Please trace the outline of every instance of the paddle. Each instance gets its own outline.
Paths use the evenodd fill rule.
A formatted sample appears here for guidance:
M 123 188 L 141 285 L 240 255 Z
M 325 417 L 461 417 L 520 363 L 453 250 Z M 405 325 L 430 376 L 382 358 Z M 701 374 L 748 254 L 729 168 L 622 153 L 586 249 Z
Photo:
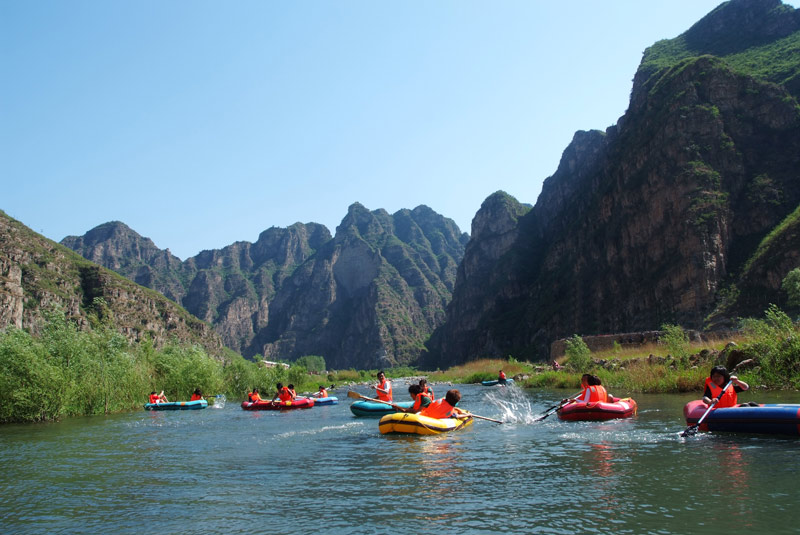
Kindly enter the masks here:
M 681 434 L 682 437 L 691 436 L 695 435 L 699 426 L 714 407 L 719 401 L 719 398 L 718 398 L 710 404 L 708 408 L 702 416 L 696 423 L 691 425 L 685 430 Z M 720 394 L 720 399 L 724 393 L 725 393 L 732 383 L 731 379 L 722 390 Z
M 395 408 L 399 408 L 398 406 L 390 402 L 364 396 L 353 391 L 348 391 L 348 397 L 382 403 L 390 405 Z M 493 419 L 486 417 L 481 416 L 471 413 L 463 413 L 463 416 L 472 416 L 472 417 L 489 421 L 502 424 L 505 422 Z
M 545 419 L 551 414 L 561 408 L 565 405 L 573 401 L 576 396 L 580 395 L 580 392 L 570 397 L 565 401 L 560 402 L 560 403 L 549 408 L 539 417 L 534 420 L 534 422 L 541 421 Z

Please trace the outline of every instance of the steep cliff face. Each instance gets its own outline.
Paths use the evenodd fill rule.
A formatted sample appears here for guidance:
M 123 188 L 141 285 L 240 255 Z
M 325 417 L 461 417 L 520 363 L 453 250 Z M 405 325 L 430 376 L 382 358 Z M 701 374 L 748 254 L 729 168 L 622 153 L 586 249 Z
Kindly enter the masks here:
M 456 270 L 468 238 L 452 222 L 424 206 L 390 215 L 382 210 L 371 212 L 359 204 L 353 204 L 333 239 L 323 225 L 298 223 L 286 229 L 273 228 L 263 232 L 256 243 L 238 242 L 221 250 L 206 251 L 179 264 L 162 262 L 167 253 L 149 248 L 152 242 L 132 232 L 106 232 L 107 240 L 91 238 L 103 235 L 95 229 L 82 238 L 69 237 L 63 241 L 88 257 L 95 257 L 130 277 L 149 269 L 152 288 L 176 296 L 185 308 L 203 320 L 213 323 L 227 346 L 247 356 L 259 354 L 272 358 L 292 359 L 309 354 L 322 355 L 332 367 L 370 367 L 416 361 L 429 334 L 443 321 L 445 308 L 455 284 Z M 125 236 L 116 243 L 113 236 Z
M 90 328 L 90 315 L 99 316 L 111 314 L 116 328 L 132 341 L 149 336 L 158 347 L 174 338 L 184 342 L 201 344 L 213 356 L 222 359 L 224 354 L 221 338 L 208 326 L 171 301 L 77 255 L 68 249 L 37 234 L 0 211 L 0 328 L 12 326 L 36 333 L 41 327 L 44 314 L 53 307 L 59 307 L 83 328 Z M 95 302 L 98 297 L 105 301 L 107 308 L 98 309 Z
M 798 13 L 777 1 L 735 0 L 721 6 L 674 43 L 662 42 L 647 52 L 635 80 L 629 109 L 617 125 L 604 132 L 579 132 L 564 153 L 558 171 L 546 181 L 535 207 L 518 221 L 516 241 L 502 259 L 482 258 L 469 245 L 463 265 L 478 265 L 459 280 L 445 326 L 432 338 L 430 359 L 450 363 L 485 355 L 546 357 L 550 341 L 577 333 L 594 334 L 654 329 L 665 321 L 699 329 L 715 306 L 721 287 L 741 270 L 761 239 L 800 203 L 800 107 L 790 90 L 773 82 L 777 71 L 760 64 L 758 73 L 747 73 L 743 50 L 771 51 L 776 38 L 786 45 L 800 37 Z M 741 27 L 754 18 L 768 18 L 775 33 L 750 35 L 750 45 L 734 47 L 735 58 L 709 56 L 710 51 L 729 49 Z M 463 288 L 472 288 L 471 307 L 457 301 Z M 473 235 L 479 235 L 483 229 L 473 227 Z M 785 64 L 780 79 L 787 79 Z

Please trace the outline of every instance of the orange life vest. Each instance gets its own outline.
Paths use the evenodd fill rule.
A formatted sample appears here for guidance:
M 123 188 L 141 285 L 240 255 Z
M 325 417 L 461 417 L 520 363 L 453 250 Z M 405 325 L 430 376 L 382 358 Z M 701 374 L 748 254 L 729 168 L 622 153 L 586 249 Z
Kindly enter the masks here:
M 445 398 L 444 398 L 434 401 L 419 413 L 420 415 L 439 419 L 449 418 L 454 411 L 454 407 L 447 402 Z
M 159 398 L 158 394 L 151 394 L 149 397 L 149 402 L 150 404 L 154 404 L 158 403 L 159 399 Z
M 204 398 L 200 395 L 196 394 L 192 394 L 190 401 L 202 400 Z
M 590 391 L 589 403 L 603 402 L 607 402 L 608 396 L 605 388 L 601 385 L 588 386 L 589 393 Z
M 328 396 L 327 392 L 325 389 L 321 389 L 319 392 L 319 398 L 327 398 Z
M 386 391 L 386 393 L 379 391 L 381 390 L 376 390 L 376 393 L 379 400 L 392 402 L 392 392 L 391 383 L 384 379 L 384 381 L 378 385 L 378 388 Z
M 249 393 L 248 396 L 250 402 L 254 402 L 259 401 L 261 400 L 260 395 L 257 393 Z
M 434 393 L 432 389 L 432 388 L 426 385 L 422 392 L 422 394 L 426 395 L 428 397 L 432 400 L 435 399 Z
M 278 394 L 279 399 L 283 402 L 287 401 L 291 401 L 293 398 L 291 391 L 286 387 L 282 387 L 279 393 Z
M 712 395 L 712 398 L 719 398 L 718 403 L 714 406 L 717 408 L 733 407 L 737 405 L 738 401 L 738 398 L 733 385 L 731 384 L 723 394 L 722 392 L 722 388 L 717 385 L 709 378 L 707 378 L 705 383 Z
M 506 378 L 506 374 L 504 372 L 500 372 L 499 375 L 498 379 L 501 380 L 505 380 Z
M 419 393 L 415 398 L 415 400 L 411 410 L 414 412 L 418 412 L 424 409 L 423 404 L 423 398 L 427 398 L 430 405 L 431 397 L 424 393 Z

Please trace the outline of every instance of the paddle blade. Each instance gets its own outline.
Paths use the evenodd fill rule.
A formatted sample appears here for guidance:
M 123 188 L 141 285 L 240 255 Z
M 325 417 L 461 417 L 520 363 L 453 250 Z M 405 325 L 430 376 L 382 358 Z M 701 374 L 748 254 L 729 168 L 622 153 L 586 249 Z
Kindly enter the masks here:
M 697 433 L 698 428 L 697 424 L 694 424 L 690 426 L 681 434 L 682 437 L 693 436 Z
M 361 399 L 363 396 L 353 391 L 348 391 L 347 396 L 348 394 L 348 397 L 356 399 Z

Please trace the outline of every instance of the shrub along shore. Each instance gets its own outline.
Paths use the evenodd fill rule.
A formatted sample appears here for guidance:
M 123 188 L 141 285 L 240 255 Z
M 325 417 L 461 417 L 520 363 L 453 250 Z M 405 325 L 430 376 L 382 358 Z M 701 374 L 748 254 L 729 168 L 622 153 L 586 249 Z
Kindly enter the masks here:
M 170 400 L 187 400 L 196 387 L 208 395 L 224 394 L 237 402 L 255 387 L 268 396 L 274 392 L 276 382 L 293 383 L 298 392 L 316 392 L 319 386 L 373 383 L 378 370 L 345 370 L 325 372 L 322 357 L 305 356 L 287 370 L 282 366 L 267 368 L 231 353 L 222 361 L 212 359 L 201 347 L 172 344 L 158 348 L 148 341 L 132 343 L 108 326 L 97 325 L 92 331 L 83 331 L 57 311 L 50 314 L 40 335 L 34 336 L 23 330 L 10 328 L 0 332 L 0 423 L 56 420 L 64 417 L 140 410 L 150 392 L 163 390 Z M 680 327 L 664 325 L 661 343 L 633 351 L 618 348 L 593 355 L 577 334 L 568 341 L 565 357 L 558 359 L 563 368 L 557 371 L 541 363 L 517 362 L 512 356 L 505 359 L 484 359 L 438 371 L 422 371 L 409 366 L 385 370 L 389 378 L 425 376 L 430 383 L 473 383 L 496 378 L 501 368 L 521 386 L 578 389 L 582 373 L 595 373 L 617 396 L 635 393 L 701 392 L 712 365 L 724 365 L 756 388 L 800 389 L 800 336 L 797 325 L 783 312 L 774 306 L 767 309 L 764 320 L 743 320 L 738 340 L 711 345 L 692 344 Z

